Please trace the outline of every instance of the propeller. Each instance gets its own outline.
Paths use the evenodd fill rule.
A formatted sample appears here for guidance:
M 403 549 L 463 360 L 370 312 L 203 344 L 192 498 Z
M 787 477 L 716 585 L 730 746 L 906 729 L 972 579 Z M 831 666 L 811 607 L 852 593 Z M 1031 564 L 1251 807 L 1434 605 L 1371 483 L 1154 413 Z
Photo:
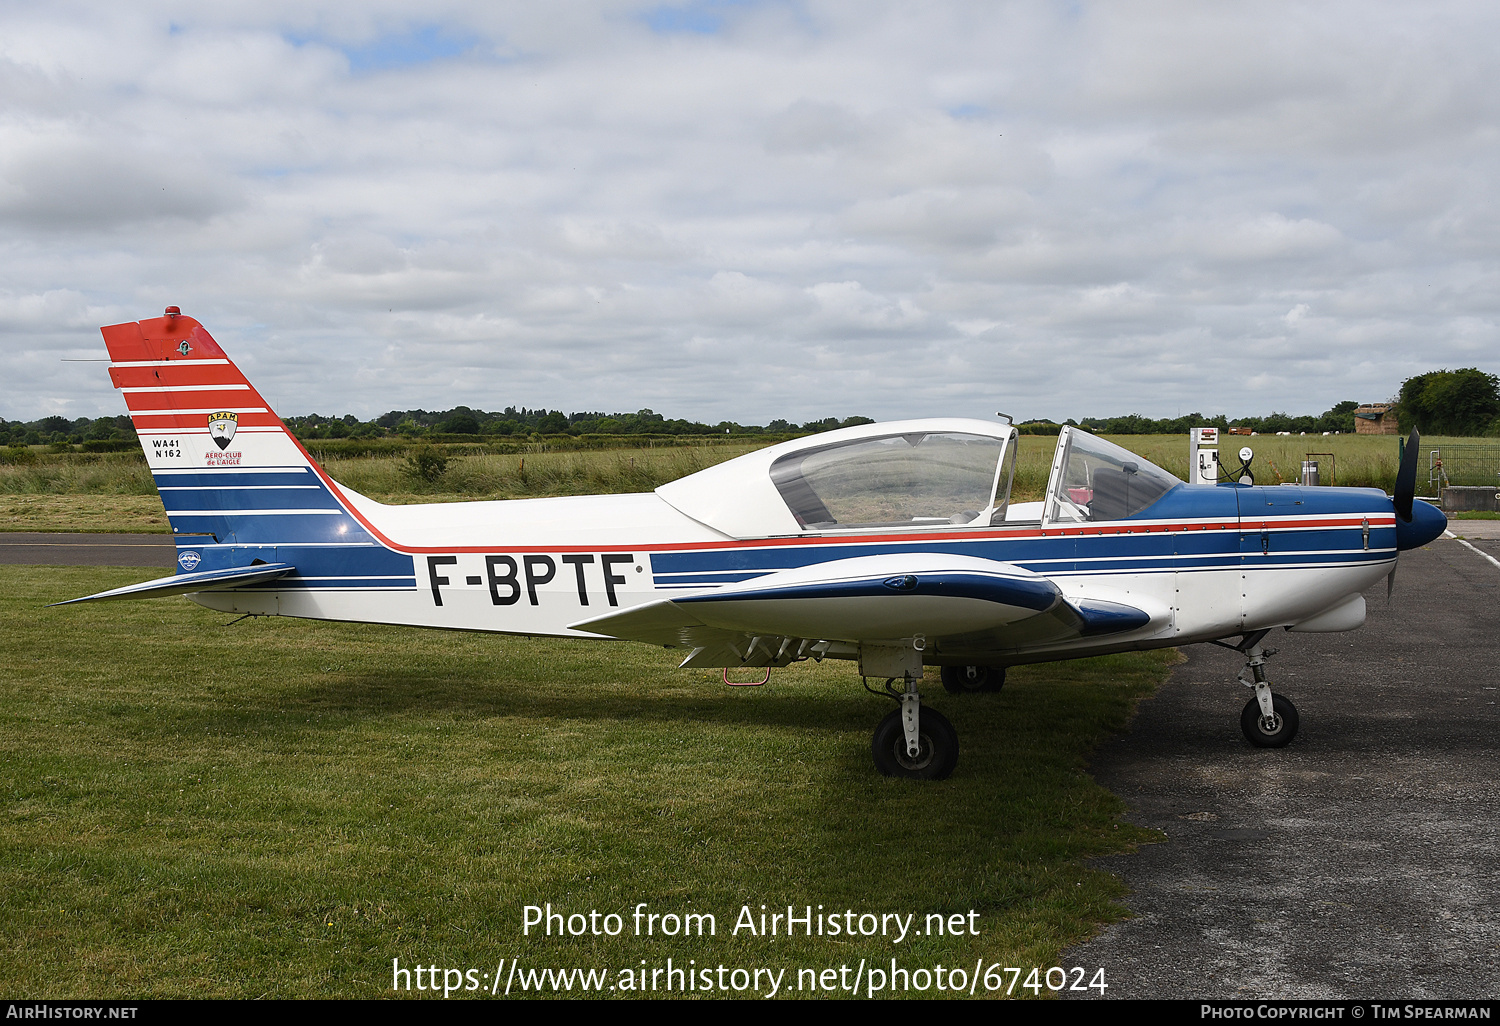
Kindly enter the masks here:
M 1395 513 L 1403 523 L 1412 523 L 1416 475 L 1420 444 L 1420 433 L 1414 428 L 1406 444 L 1396 479 L 1393 500 Z
M 1415 426 L 1403 450 L 1394 489 L 1393 500 L 1394 511 L 1401 523 L 1412 524 L 1416 476 L 1420 445 L 1420 435 Z M 1387 579 L 1387 599 L 1389 603 L 1393 591 L 1397 568 L 1394 563 Z M 1401 533 L 1398 524 L 1398 540 Z

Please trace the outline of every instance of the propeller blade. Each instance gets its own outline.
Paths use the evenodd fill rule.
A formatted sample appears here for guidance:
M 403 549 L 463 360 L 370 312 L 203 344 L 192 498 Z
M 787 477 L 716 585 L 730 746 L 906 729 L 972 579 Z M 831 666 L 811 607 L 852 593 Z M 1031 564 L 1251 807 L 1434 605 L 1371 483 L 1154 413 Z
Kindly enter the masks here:
M 1418 431 L 1414 428 L 1407 442 L 1396 480 L 1393 498 L 1394 509 L 1401 521 L 1409 524 L 1412 520 L 1418 455 L 1419 457 L 1420 437 Z
M 1394 565 L 1387 578 L 1387 600 L 1390 601 L 1392 595 L 1396 573 L 1396 568 Z

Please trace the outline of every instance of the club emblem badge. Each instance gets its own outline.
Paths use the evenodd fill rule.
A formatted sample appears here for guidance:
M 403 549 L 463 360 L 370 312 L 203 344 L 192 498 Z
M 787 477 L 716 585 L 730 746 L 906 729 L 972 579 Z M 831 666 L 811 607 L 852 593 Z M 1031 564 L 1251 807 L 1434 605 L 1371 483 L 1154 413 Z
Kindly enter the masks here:
M 222 450 L 226 449 L 236 432 L 237 424 L 237 414 L 229 411 L 210 413 L 208 420 L 210 435 L 215 444 Z
M 191 572 L 201 561 L 201 557 L 198 552 L 191 550 L 185 550 L 178 557 L 178 563 L 184 572 Z

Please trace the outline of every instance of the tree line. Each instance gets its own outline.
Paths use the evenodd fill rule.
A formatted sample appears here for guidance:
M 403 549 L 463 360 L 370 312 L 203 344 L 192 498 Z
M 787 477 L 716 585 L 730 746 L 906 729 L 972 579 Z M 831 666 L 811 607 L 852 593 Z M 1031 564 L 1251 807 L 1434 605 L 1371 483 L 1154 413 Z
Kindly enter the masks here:
M 670 419 L 647 408 L 631 413 L 576 412 L 567 414 L 557 410 L 509 407 L 497 413 L 461 406 L 445 411 L 410 410 L 389 412 L 365 423 L 352 416 L 328 417 L 315 414 L 288 418 L 284 422 L 299 438 L 312 439 L 353 437 L 358 438 L 398 437 L 415 438 L 433 435 L 528 437 L 532 435 L 661 435 L 684 436 L 711 435 L 784 435 L 813 433 L 874 422 L 869 417 L 853 416 L 841 419 L 832 417 L 800 424 L 779 419 L 762 426 L 723 421 L 713 425 L 682 419 Z
M 875 422 L 863 416 L 833 417 L 800 423 L 777 419 L 763 426 L 724 421 L 714 425 L 682 419 L 669 419 L 647 408 L 630 414 L 586 412 L 567 414 L 554 410 L 509 407 L 498 413 L 461 406 L 445 411 L 410 410 L 389 412 L 366 422 L 352 415 L 330 416 L 315 414 L 283 418 L 286 426 L 302 440 L 404 438 L 525 438 L 551 435 L 756 436 L 787 436 L 814 433 Z M 9 421 L 0 417 L 0 445 L 79 445 L 86 451 L 114 451 L 137 447 L 135 434 L 129 415 L 72 419 L 57 415 L 26 421 Z
M 1048 421 L 1030 421 L 1018 426 L 1026 434 L 1057 434 L 1065 424 L 1079 426 L 1094 434 L 1128 435 L 1139 434 L 1185 434 L 1194 427 L 1247 428 L 1262 435 L 1280 432 L 1319 434 L 1325 432 L 1354 433 L 1354 412 L 1360 404 L 1353 401 L 1345 401 L 1317 416 L 1276 413 L 1261 417 L 1228 418 L 1225 414 L 1207 415 L 1196 412 L 1173 418 L 1154 419 L 1134 414 L 1119 417 L 1070 419 L 1061 424 Z
M 551 435 L 786 436 L 814 433 L 874 422 L 866 417 L 827 418 L 799 424 L 778 418 L 765 425 L 744 425 L 726 420 L 715 424 L 668 418 L 647 408 L 633 413 L 576 412 L 510 407 L 495 413 L 460 406 L 444 411 L 394 410 L 366 422 L 352 415 L 337 416 L 309 415 L 284 418 L 287 425 L 300 439 L 461 437 L 522 438 Z M 1396 401 L 1401 430 L 1456 436 L 1500 436 L 1500 377 L 1473 368 L 1431 371 L 1404 380 Z M 1259 433 L 1354 433 L 1357 402 L 1348 399 L 1315 416 L 1272 413 L 1266 416 L 1237 418 L 1195 412 L 1174 418 L 1156 419 L 1136 415 L 1063 421 L 1032 420 L 1018 426 L 1026 434 L 1057 434 L 1063 425 L 1075 425 L 1097 434 L 1185 434 L 1191 427 L 1248 428 Z M 72 419 L 56 415 L 26 422 L 0 419 L 0 445 L 78 445 L 86 451 L 111 451 L 135 448 L 135 435 L 128 415 Z
M 1500 378 L 1472 367 L 1455 371 L 1436 370 L 1405 379 L 1394 403 L 1403 435 L 1416 427 L 1421 433 L 1465 437 L 1500 437 Z M 1358 402 L 1347 400 L 1318 415 L 1292 415 L 1276 412 L 1263 417 L 1229 418 L 1223 414 L 1207 415 L 1196 412 L 1175 418 L 1153 419 L 1134 414 L 1122 417 L 1070 419 L 1064 422 L 1098 434 L 1186 434 L 1191 427 L 1247 428 L 1263 435 L 1281 432 L 1319 434 L 1326 432 L 1354 433 Z M 1057 434 L 1063 425 L 1039 419 L 1019 425 L 1023 434 Z

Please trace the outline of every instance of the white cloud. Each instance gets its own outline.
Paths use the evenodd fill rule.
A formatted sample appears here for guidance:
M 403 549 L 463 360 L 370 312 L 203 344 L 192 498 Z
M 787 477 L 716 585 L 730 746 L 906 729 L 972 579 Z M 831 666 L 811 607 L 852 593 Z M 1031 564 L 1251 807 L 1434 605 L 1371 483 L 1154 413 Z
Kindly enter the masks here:
M 1483 362 L 1497 340 L 1500 150 L 1491 40 L 1500 16 L 1475 4 L 856 4 L 839 0 L 714 6 L 687 30 L 651 16 L 662 5 L 616 0 L 567 4 L 147 0 L 124 6 L 81 1 L 0 12 L 0 417 L 36 417 L 40 395 L 83 416 L 121 409 L 98 367 L 56 360 L 100 346 L 92 325 L 151 315 L 170 302 L 201 318 L 289 412 L 521 404 L 569 409 L 653 409 L 710 421 L 1008 411 L 1022 416 L 1323 409 L 1343 398 L 1384 398 L 1413 372 Z

